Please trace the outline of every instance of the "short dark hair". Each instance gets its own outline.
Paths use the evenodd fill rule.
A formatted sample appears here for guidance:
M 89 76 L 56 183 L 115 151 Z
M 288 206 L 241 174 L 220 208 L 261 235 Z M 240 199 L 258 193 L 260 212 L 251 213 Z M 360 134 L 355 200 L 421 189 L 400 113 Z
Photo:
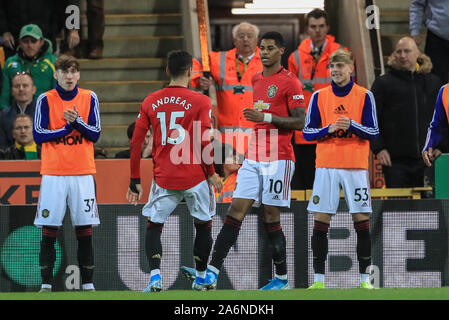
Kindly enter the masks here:
M 129 125 L 127 129 L 127 135 L 130 141 L 132 139 L 134 131 L 135 131 L 136 122 L 135 121 Z M 152 134 L 153 132 L 153 130 L 151 124 L 149 126 L 149 130 L 150 130 Z
M 217 174 L 222 177 L 224 176 L 224 164 L 226 164 L 226 159 L 230 157 L 234 157 L 237 155 L 236 151 L 233 146 L 225 143 L 218 142 L 214 142 L 213 144 L 214 150 L 214 167 Z
M 269 31 L 271 32 L 267 32 L 262 35 L 261 40 L 266 39 L 274 40 L 276 45 L 278 48 L 282 48 L 285 47 L 284 40 L 283 36 L 278 32 L 274 31 Z
M 313 10 L 306 15 L 306 26 L 308 26 L 309 20 L 311 18 L 317 19 L 324 18 L 327 26 L 328 25 L 329 25 L 328 21 L 328 17 L 327 14 L 324 10 L 316 8 L 316 9 Z
M 132 139 L 133 133 L 135 129 L 136 122 L 134 122 L 130 124 L 127 129 L 127 135 L 130 141 Z
M 54 65 L 56 70 L 60 70 L 65 71 L 73 67 L 78 71 L 80 71 L 80 65 L 77 59 L 74 57 L 70 55 L 62 54 L 57 59 Z
M 167 66 L 169 71 L 172 78 L 176 78 L 182 76 L 185 72 L 187 70 L 192 67 L 192 57 L 190 53 L 180 50 L 172 50 L 167 55 Z

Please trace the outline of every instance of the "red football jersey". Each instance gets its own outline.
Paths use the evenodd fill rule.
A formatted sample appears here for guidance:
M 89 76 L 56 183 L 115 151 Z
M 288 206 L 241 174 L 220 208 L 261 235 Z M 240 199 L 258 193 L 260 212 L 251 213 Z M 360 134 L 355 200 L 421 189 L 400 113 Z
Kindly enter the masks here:
M 277 72 L 267 77 L 263 76 L 262 72 L 255 74 L 252 80 L 254 109 L 277 116 L 284 117 L 290 117 L 289 110 L 300 107 L 305 108 L 304 98 L 301 83 L 293 74 L 284 68 L 280 68 Z M 261 161 L 290 160 L 295 160 L 293 149 L 291 142 L 293 131 L 278 128 L 270 123 L 260 122 L 255 124 L 248 149 L 247 158 L 252 160 Z
M 154 164 L 154 178 L 157 184 L 165 189 L 180 190 L 186 190 L 198 184 L 214 173 L 213 164 L 213 152 L 211 148 L 205 149 L 203 155 L 203 149 L 210 144 L 209 129 L 210 129 L 211 103 L 209 97 L 181 86 L 169 86 L 148 95 L 141 105 L 140 113 L 136 123 L 136 128 L 143 128 L 147 131 L 151 123 L 154 139 L 152 153 Z M 131 161 L 131 177 L 133 177 L 133 161 Z

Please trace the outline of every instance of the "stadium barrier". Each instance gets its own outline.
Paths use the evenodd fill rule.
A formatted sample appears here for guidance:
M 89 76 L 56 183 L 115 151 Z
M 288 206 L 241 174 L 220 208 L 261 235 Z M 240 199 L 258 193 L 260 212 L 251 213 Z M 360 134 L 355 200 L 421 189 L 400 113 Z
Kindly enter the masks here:
M 40 160 L 29 160 L 27 161 L 0 161 L 0 205 L 14 205 L 37 204 L 39 193 L 41 179 L 40 170 Z M 95 160 L 97 172 L 94 176 L 97 187 L 97 202 L 101 204 L 118 204 L 127 203 L 125 196 L 129 184 L 130 170 L 129 159 L 100 159 Z M 149 186 L 153 178 L 153 163 L 151 159 L 141 159 L 142 186 Z M 149 193 L 149 188 L 145 187 L 140 203 L 146 203 Z
M 448 255 L 448 234 L 449 200 L 373 200 L 373 213 L 371 218 L 372 252 L 372 276 L 374 285 L 387 288 L 398 287 L 436 287 L 445 286 L 449 284 Z M 99 205 L 101 225 L 94 229 L 95 274 L 94 280 L 97 290 L 142 290 L 147 284 L 149 277 L 148 263 L 144 252 L 145 218 L 141 214 L 142 205 Z M 41 231 L 33 226 L 36 206 L 0 206 L 0 291 L 37 291 L 40 284 L 39 253 Z M 231 250 L 219 277 L 218 289 L 257 289 L 266 284 L 273 274 L 273 268 L 259 209 L 254 208 L 244 221 L 237 243 Z M 180 265 L 194 266 L 193 252 L 194 225 L 185 204 L 180 204 L 166 222 L 162 236 L 163 248 L 163 257 L 161 265 L 164 289 L 190 289 L 190 283 L 181 276 L 179 269 Z M 356 235 L 345 202 L 341 201 L 338 214 L 332 221 L 329 236 L 329 251 L 326 269 L 326 284 L 328 288 L 354 288 L 359 286 L 359 274 L 356 253 Z M 310 247 L 310 238 L 313 226 L 313 216 L 306 213 L 307 201 L 293 201 L 291 207 L 282 212 L 281 223 L 287 239 L 287 252 L 288 272 L 291 288 L 306 288 L 313 280 L 312 258 Z M 57 254 L 54 289 L 62 291 L 79 288 L 79 273 L 76 266 L 77 240 L 68 215 L 57 242 Z M 228 205 L 219 203 L 213 225 L 213 238 L 215 239 L 222 225 Z

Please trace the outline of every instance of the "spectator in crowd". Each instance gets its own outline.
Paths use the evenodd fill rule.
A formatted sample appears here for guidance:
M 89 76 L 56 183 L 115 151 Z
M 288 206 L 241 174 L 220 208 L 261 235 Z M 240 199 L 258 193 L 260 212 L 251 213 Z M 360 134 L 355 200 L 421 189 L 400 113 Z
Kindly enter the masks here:
M 222 180 L 223 186 L 221 192 L 215 192 L 217 202 L 222 203 L 231 203 L 234 190 L 236 186 L 237 174 L 240 167 L 235 149 L 231 145 L 225 144 L 221 144 L 221 152 L 214 154 L 218 154 L 222 157 L 215 162 L 215 170 Z
M 12 79 L 11 93 L 14 99 L 13 103 L 7 108 L 3 110 L 0 116 L 0 148 L 8 147 L 14 143 L 13 132 L 13 126 L 15 118 L 19 114 L 25 114 L 30 115 L 34 120 L 34 116 L 36 104 L 36 99 L 33 97 L 36 90 L 31 74 L 24 72 L 19 72 L 14 75 Z
M 444 138 L 447 138 L 449 126 L 447 113 L 449 112 L 449 85 L 445 84 L 439 91 L 435 106 L 434 114 L 429 128 L 425 146 L 424 147 L 422 153 L 422 157 L 425 163 L 430 168 L 434 162 L 442 153 L 442 151 L 447 152 L 447 148 L 445 151 L 439 146 Z
M 22 26 L 29 24 L 37 24 L 42 31 L 44 38 L 49 39 L 52 48 L 56 48 L 56 37 L 61 28 L 60 18 L 58 14 L 61 0 L 13 0 L 15 1 L 0 0 L 0 35 L 2 36 L 6 59 L 13 56 L 16 52 L 19 41 L 19 36 Z
M 104 48 L 103 38 L 105 27 L 104 4 L 104 0 L 86 0 L 87 4 L 86 15 L 87 13 L 88 33 L 88 53 L 87 58 L 92 59 L 101 59 L 103 56 L 103 46 Z M 80 42 L 80 31 L 76 29 L 66 30 L 66 42 L 63 46 L 62 51 L 72 55 L 76 55 L 76 49 Z M 80 0 L 66 0 L 67 6 L 72 5 L 80 6 Z
M 428 125 L 431 121 L 435 103 L 441 83 L 438 77 L 431 73 L 432 64 L 428 56 L 420 52 L 414 40 L 408 36 L 400 39 L 388 60 L 388 72 L 375 80 L 371 89 L 377 105 L 378 123 L 380 134 L 377 140 L 371 143 L 371 148 L 382 166 L 382 169 L 387 187 L 392 188 L 419 187 L 424 185 L 425 165 L 421 159 L 421 152 L 425 142 Z
M 429 56 L 433 64 L 433 73 L 439 76 L 442 82 L 447 82 L 449 77 L 449 1 L 433 0 L 412 0 L 410 6 L 410 31 L 411 35 L 419 45 L 421 41 L 421 37 L 420 33 L 424 19 L 427 30 L 427 34 L 425 48 L 425 54 Z
M 153 133 L 151 125 L 149 130 L 148 130 L 144 140 L 142 144 L 142 158 L 152 158 L 153 138 Z M 129 159 L 130 157 L 130 149 L 125 149 L 127 150 L 120 151 L 116 153 L 115 158 L 124 159 Z M 135 127 L 135 121 L 128 126 L 127 131 L 127 135 L 129 140 L 129 144 L 131 142 Z
M 19 48 L 17 54 L 7 59 L 5 63 L 5 67 L 3 71 L 3 83 L 0 100 L 0 108 L 6 108 L 12 103 L 11 90 L 11 80 L 16 73 L 24 71 L 28 72 L 32 75 L 36 89 L 34 94 L 36 98 L 42 93 L 55 88 L 55 81 L 54 74 L 55 70 L 54 63 L 56 59 L 52 52 L 52 47 L 49 41 L 43 37 L 41 29 L 37 25 L 32 24 L 24 26 L 21 30 L 20 35 Z
M 223 141 L 233 145 L 235 147 L 238 154 L 242 154 L 246 151 L 247 145 L 245 141 L 254 125 L 249 121 L 244 118 L 242 110 L 253 106 L 253 92 L 251 80 L 255 73 L 262 71 L 263 67 L 261 62 L 259 49 L 257 46 L 259 31 L 258 27 L 245 21 L 233 27 L 232 33 L 234 48 L 230 50 L 217 52 L 213 51 L 209 53 L 210 65 L 210 77 L 205 77 L 202 72 L 202 66 L 198 61 L 194 59 L 193 71 L 194 73 L 191 83 L 192 87 L 207 90 L 213 83 L 215 84 L 217 101 L 217 126 L 219 131 L 223 133 L 227 131 L 235 132 L 240 130 L 247 133 L 228 133 L 222 137 Z M 240 143 L 232 142 L 236 137 Z
M 17 116 L 14 121 L 12 133 L 14 140 L 14 144 L 4 149 L 0 149 L 0 159 L 5 160 L 33 160 L 40 159 L 40 153 L 41 151 L 40 146 L 37 145 L 33 139 L 33 120 L 30 115 L 22 113 Z
M 344 47 L 335 41 L 334 36 L 328 34 L 329 30 L 329 26 L 327 14 L 324 10 L 318 9 L 314 9 L 306 15 L 306 32 L 309 37 L 301 42 L 297 49 L 289 55 L 288 64 L 288 68 L 292 73 L 296 75 L 303 85 L 304 98 L 307 112 L 308 105 L 313 92 L 331 84 L 330 72 L 328 67 L 330 55 L 337 50 Z M 296 162 L 294 175 L 292 179 L 292 189 L 312 189 L 315 175 L 316 141 L 305 141 L 302 131 L 296 131 L 294 138 L 294 146 Z

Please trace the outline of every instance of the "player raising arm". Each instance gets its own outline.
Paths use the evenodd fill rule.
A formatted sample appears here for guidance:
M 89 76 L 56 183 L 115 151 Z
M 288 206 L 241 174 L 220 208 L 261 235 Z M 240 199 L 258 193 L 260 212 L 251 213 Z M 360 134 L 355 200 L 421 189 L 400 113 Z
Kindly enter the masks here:
M 429 127 L 425 145 L 422 152 L 422 156 L 424 161 L 429 168 L 435 160 L 440 156 L 442 152 L 437 146 L 441 141 L 446 134 L 449 127 L 448 121 L 449 103 L 449 85 L 447 84 L 440 89 L 437 99 L 434 112 L 433 118 L 431 122 Z
M 215 213 L 215 198 L 212 186 L 220 193 L 222 181 L 215 172 L 213 162 L 213 150 L 209 138 L 211 103 L 208 97 L 187 88 L 192 74 L 192 55 L 183 51 L 168 52 L 166 73 L 171 77 L 168 87 L 148 95 L 142 104 L 131 143 L 130 150 L 131 181 L 126 197 L 130 203 L 135 205 L 142 195 L 142 187 L 140 181 L 141 146 L 150 125 L 153 129 L 154 138 L 153 145 L 154 177 L 148 201 L 141 214 L 148 217 L 145 245 L 146 253 L 150 267 L 150 281 L 144 292 L 156 292 L 162 290 L 162 279 L 160 269 L 162 254 L 161 234 L 165 221 L 183 198 L 186 202 L 190 213 L 194 218 L 196 233 L 194 251 L 197 273 L 204 276 L 212 244 L 211 228 L 212 224 L 212 217 Z M 191 285 L 194 290 L 201 290 L 201 286 L 195 282 Z

